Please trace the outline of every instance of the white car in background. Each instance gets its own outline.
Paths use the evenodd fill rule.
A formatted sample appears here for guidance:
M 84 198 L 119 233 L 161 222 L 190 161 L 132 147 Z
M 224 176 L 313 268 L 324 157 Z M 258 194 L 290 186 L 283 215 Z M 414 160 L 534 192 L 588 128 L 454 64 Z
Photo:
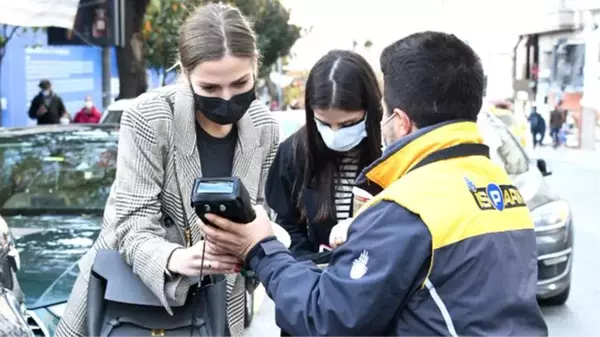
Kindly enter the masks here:
M 99 123 L 102 124 L 120 124 L 120 122 L 123 111 L 131 106 L 134 100 L 135 99 L 121 99 L 116 101 L 109 105 L 107 109 L 103 113 Z

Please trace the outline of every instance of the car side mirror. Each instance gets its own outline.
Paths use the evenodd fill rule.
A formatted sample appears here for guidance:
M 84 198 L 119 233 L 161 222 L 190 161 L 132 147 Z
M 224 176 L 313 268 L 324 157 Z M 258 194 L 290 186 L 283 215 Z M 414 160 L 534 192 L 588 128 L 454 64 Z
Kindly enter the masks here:
M 547 164 L 545 160 L 543 159 L 537 159 L 537 166 L 539 170 L 544 177 L 552 175 L 552 172 L 548 171 Z

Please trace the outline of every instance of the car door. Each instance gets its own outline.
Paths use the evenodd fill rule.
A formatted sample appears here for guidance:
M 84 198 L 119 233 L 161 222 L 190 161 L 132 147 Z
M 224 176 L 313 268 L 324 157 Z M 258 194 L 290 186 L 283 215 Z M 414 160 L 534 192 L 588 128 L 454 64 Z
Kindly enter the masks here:
M 490 158 L 499 165 L 503 167 L 521 193 L 529 208 L 533 209 L 540 205 L 557 198 L 546 183 L 542 175 L 535 162 L 528 155 L 526 151 L 504 123 L 494 116 L 487 113 L 481 113 L 478 119 L 477 123 L 485 142 L 490 148 Z
M 16 281 L 15 272 L 15 264 L 14 249 L 11 236 L 8 227 L 2 218 L 0 218 L 0 335 L 4 337 L 17 337 L 29 336 L 33 337 L 33 333 L 29 327 L 25 318 L 25 311 L 18 293 L 20 290 Z

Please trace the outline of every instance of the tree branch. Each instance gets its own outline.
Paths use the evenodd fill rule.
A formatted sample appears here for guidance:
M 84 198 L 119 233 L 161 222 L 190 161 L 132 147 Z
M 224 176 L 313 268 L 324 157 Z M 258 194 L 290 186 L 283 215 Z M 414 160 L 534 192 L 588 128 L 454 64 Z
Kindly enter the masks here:
M 19 27 L 12 27 L 12 29 L 8 35 L 5 37 L 7 37 L 6 42 L 8 43 L 10 41 L 17 31 Z M 5 27 L 6 29 L 6 26 Z

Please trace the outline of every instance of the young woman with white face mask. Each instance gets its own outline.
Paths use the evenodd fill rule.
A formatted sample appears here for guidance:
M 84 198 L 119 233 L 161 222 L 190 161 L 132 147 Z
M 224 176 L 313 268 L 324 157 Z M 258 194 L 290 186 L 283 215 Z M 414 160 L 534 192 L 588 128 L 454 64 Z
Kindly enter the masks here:
M 353 189 L 354 181 L 362 169 L 381 156 L 381 141 L 382 95 L 374 72 L 364 58 L 351 51 L 334 50 L 322 57 L 312 68 L 307 79 L 305 91 L 306 125 L 280 144 L 277 154 L 270 170 L 265 189 L 266 203 L 277 215 L 276 222 L 288 231 L 291 238 L 290 252 L 298 259 L 318 257 L 324 248 L 330 248 L 330 235 L 333 227 L 343 228 L 353 214 Z M 281 336 L 290 336 L 282 331 Z M 366 190 L 371 190 L 366 186 L 360 186 Z
M 362 169 L 381 155 L 381 135 L 380 124 L 382 113 L 381 99 L 382 95 L 374 72 L 364 58 L 354 52 L 334 50 L 322 57 L 311 70 L 307 80 L 305 98 L 306 125 L 281 144 L 266 183 L 266 200 L 270 208 L 277 213 L 277 222 L 288 231 L 292 239 L 290 250 L 294 256 L 301 257 L 319 253 L 323 245 L 330 246 L 329 236 L 333 226 L 353 216 L 353 189 L 355 179 Z

